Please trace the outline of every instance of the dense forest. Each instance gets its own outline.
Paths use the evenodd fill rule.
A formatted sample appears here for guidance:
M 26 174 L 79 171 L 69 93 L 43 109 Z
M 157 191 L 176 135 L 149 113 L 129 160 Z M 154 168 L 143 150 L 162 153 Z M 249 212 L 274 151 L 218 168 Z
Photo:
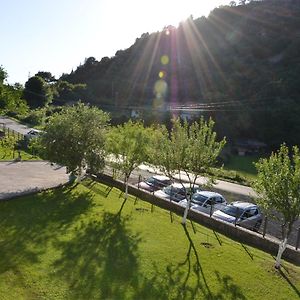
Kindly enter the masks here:
M 119 122 L 130 115 L 131 110 L 138 111 L 141 118 L 145 119 L 146 123 L 157 122 L 167 122 L 172 115 L 199 116 L 212 117 L 216 122 L 216 129 L 221 136 L 226 135 L 231 142 L 240 139 L 254 139 L 264 142 L 271 148 L 276 147 L 283 142 L 292 145 L 300 145 L 300 79 L 300 0 L 265 0 L 263 1 L 247 1 L 231 2 L 229 6 L 222 6 L 213 10 L 208 16 L 195 19 L 191 16 L 177 27 L 167 26 L 161 32 L 143 33 L 129 49 L 117 51 L 114 57 L 104 57 L 99 61 L 93 57 L 86 58 L 84 62 L 69 74 L 63 74 L 57 81 L 47 72 L 39 72 L 36 77 L 42 78 L 52 93 L 51 98 L 47 97 L 48 101 L 58 106 L 80 100 L 97 106 L 112 113 L 113 121 Z M 34 84 L 41 86 L 41 92 L 35 94 L 46 95 L 45 86 L 36 78 L 27 84 L 27 97 L 34 97 Z
M 74 71 L 69 74 L 65 74 L 60 78 L 73 84 L 86 83 L 86 101 L 111 109 L 117 108 L 136 107 L 145 112 L 148 118 L 152 108 L 152 116 L 157 111 L 180 106 L 198 108 L 200 113 L 215 119 L 220 133 L 233 139 L 240 138 L 254 138 L 275 146 L 284 141 L 290 144 L 300 144 L 300 119 L 298 115 L 300 108 L 300 1 L 276 0 L 267 0 L 263 1 L 253 1 L 244 5 L 236 5 L 233 1 L 230 6 L 224 6 L 214 9 L 209 16 L 196 19 L 190 18 L 180 24 L 178 28 L 168 26 L 161 32 L 145 33 L 128 49 L 119 51 L 111 58 L 105 57 L 98 61 L 93 57 L 88 58 Z

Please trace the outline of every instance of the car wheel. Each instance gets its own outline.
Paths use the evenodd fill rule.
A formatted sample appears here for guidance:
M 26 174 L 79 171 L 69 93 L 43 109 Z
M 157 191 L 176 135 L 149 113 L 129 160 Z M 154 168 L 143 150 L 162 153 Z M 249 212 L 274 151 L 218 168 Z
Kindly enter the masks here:
M 258 232 L 259 229 L 261 225 L 261 221 L 257 221 L 254 226 L 253 229 L 253 231 Z

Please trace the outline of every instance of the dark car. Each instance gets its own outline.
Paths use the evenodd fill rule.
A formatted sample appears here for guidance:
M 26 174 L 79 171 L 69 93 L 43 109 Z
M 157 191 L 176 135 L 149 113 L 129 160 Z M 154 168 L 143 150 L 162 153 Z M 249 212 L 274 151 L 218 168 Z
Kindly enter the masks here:
M 171 181 L 169 177 L 161 175 L 154 175 L 143 181 L 135 185 L 142 189 L 146 190 L 150 192 L 156 191 L 165 187 L 171 184 Z

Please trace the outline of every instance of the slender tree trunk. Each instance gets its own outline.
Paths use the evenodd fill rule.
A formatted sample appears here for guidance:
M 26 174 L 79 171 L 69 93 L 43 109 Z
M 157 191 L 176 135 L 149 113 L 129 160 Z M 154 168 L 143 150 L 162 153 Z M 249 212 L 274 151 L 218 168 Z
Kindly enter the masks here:
M 279 269 L 281 265 L 281 259 L 282 255 L 285 250 L 287 246 L 287 241 L 292 228 L 292 223 L 285 223 L 283 226 L 283 238 L 279 246 L 279 247 L 276 259 L 275 266 L 276 269 Z
M 186 221 L 190 205 L 191 201 L 191 199 L 192 195 L 189 195 L 186 207 L 185 208 L 183 218 L 181 222 L 184 226 L 186 223 Z
M 281 258 L 283 253 L 286 248 L 287 244 L 287 236 L 285 236 L 285 237 L 281 242 L 279 246 L 278 253 L 276 258 L 275 267 L 277 269 L 279 269 L 281 265 Z
M 126 176 L 125 189 L 125 200 L 127 200 L 128 196 L 128 179 Z

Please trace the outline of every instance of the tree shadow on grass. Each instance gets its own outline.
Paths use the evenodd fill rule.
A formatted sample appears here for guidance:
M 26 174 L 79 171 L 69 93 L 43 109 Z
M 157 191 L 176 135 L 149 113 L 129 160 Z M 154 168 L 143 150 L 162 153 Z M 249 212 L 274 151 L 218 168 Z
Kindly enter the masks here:
M 68 227 L 72 224 L 73 220 L 89 209 L 92 205 L 90 193 L 69 193 L 67 189 L 56 189 L 51 191 L 45 192 L 32 196 L 23 197 L 18 199 L 0 203 L 0 228 L 1 232 L 0 247 L 0 274 L 11 269 L 17 270 L 19 265 L 25 263 L 38 263 L 40 255 L 47 251 L 47 243 L 56 239 L 57 235 L 66 231 Z
M 121 217 L 111 213 L 105 212 L 101 222 L 96 221 L 82 224 L 81 228 L 77 228 L 76 236 L 73 240 L 65 242 L 57 242 L 57 246 L 62 252 L 61 258 L 54 262 L 54 266 L 57 270 L 57 274 L 67 279 L 71 287 L 71 297 L 75 299 L 124 299 L 129 292 L 137 288 L 139 276 L 138 273 L 138 245 L 141 240 L 138 234 L 133 234 L 128 226 L 129 217 Z
M 246 298 L 241 291 L 240 287 L 234 283 L 232 278 L 228 275 L 222 276 L 219 272 L 215 272 L 216 279 L 218 286 L 212 292 L 201 265 L 200 256 L 194 243 L 185 225 L 182 226 L 189 242 L 186 255 L 182 262 L 168 264 L 165 269 L 164 273 L 158 270 L 157 266 L 153 265 L 157 272 L 151 279 L 147 279 L 140 276 L 140 288 L 137 290 L 133 299 L 191 299 L 209 299 L 213 300 L 232 299 L 245 300 Z

